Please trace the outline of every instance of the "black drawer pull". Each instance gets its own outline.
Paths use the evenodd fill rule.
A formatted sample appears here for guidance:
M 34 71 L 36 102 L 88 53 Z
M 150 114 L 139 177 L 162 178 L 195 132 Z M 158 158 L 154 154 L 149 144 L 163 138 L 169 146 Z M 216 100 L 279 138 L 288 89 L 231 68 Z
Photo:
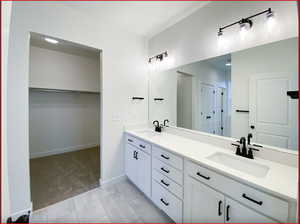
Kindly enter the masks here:
M 197 172 L 197 175 L 207 180 L 211 179 L 210 178 L 209 176 L 205 176 L 203 175 L 199 172 Z
M 229 214 L 229 210 L 230 206 L 228 205 L 226 208 L 226 221 L 229 221 L 230 219 Z
M 168 160 L 169 159 L 171 158 L 166 156 L 162 154 L 161 153 L 161 157 Z
M 222 202 L 221 199 L 218 203 L 218 215 L 221 216 L 222 215 L 221 208 Z
M 243 194 L 242 197 L 248 200 L 257 204 L 261 206 L 263 203 L 262 201 L 257 201 L 249 197 L 245 194 Z
M 147 147 L 145 146 L 140 144 L 139 146 L 144 149 Z
M 138 156 L 137 158 L 138 154 L 138 152 L 137 150 L 135 156 L 136 160 L 138 160 Z
M 134 151 L 133 153 L 133 157 L 135 160 L 136 156 L 136 151 Z
M 129 142 L 133 142 L 133 140 L 132 139 L 128 139 Z
M 164 180 L 161 180 L 161 184 L 162 182 L 165 186 L 169 186 L 170 184 L 165 182 Z
M 170 171 L 165 169 L 163 166 L 162 168 L 160 169 L 166 173 L 169 173 Z
M 165 202 L 162 197 L 160 200 L 164 205 L 168 206 L 170 204 L 166 202 Z

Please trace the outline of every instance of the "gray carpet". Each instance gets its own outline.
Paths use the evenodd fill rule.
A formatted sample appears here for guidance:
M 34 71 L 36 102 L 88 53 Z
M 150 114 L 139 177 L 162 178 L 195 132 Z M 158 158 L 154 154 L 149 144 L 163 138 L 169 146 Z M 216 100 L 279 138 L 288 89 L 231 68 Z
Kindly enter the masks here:
M 90 190 L 99 186 L 100 170 L 100 156 L 99 147 L 92 148 L 77 151 L 56 155 L 33 159 L 30 160 L 31 193 L 31 197 L 33 202 L 33 209 L 35 210 L 46 207 L 50 205 Z

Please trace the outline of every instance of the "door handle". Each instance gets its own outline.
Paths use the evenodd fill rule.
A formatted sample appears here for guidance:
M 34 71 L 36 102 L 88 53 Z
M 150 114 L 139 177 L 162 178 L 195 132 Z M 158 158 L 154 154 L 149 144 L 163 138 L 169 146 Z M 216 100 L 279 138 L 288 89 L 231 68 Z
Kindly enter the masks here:
M 169 159 L 171 158 L 167 156 L 166 156 L 163 154 L 161 154 L 161 157 L 168 160 Z
M 165 182 L 162 178 L 161 183 L 162 183 L 166 186 L 168 187 L 170 184 Z
M 133 154 L 133 158 L 136 159 L 136 151 L 134 151 Z
M 263 203 L 263 201 L 258 201 L 253 199 L 249 197 L 244 193 L 242 196 L 244 198 L 248 200 L 261 206 Z
M 206 119 L 211 119 L 211 116 L 206 116 Z
M 145 149 L 145 145 L 141 145 L 141 143 L 139 146 L 144 149 Z
M 196 174 L 201 177 L 207 180 L 211 179 L 210 178 L 209 176 L 205 176 L 203 175 L 199 172 L 196 173 Z
M 166 202 L 165 202 L 162 197 L 160 200 L 164 205 L 168 206 L 170 204 Z
M 229 215 L 229 211 L 230 205 L 227 205 L 226 210 L 226 221 L 229 221 L 230 219 Z
M 160 167 L 162 168 L 160 169 L 166 173 L 167 173 L 171 172 L 163 167 Z
M 250 126 L 251 129 L 255 129 L 255 126 L 253 125 Z
M 222 214 L 221 207 L 222 203 L 221 199 L 218 203 L 218 215 L 221 216 Z
M 133 142 L 133 140 L 132 139 L 128 139 L 129 142 Z

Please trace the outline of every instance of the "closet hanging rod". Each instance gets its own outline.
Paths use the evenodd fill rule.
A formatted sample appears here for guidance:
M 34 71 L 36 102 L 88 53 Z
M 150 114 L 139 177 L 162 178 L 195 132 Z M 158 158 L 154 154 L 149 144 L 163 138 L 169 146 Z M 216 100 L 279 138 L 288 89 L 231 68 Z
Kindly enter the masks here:
M 29 87 L 29 90 L 40 92 L 47 92 L 64 93 L 79 93 L 96 94 L 100 94 L 100 92 L 87 91 L 77 90 L 69 90 L 57 89 L 41 88 L 33 87 Z

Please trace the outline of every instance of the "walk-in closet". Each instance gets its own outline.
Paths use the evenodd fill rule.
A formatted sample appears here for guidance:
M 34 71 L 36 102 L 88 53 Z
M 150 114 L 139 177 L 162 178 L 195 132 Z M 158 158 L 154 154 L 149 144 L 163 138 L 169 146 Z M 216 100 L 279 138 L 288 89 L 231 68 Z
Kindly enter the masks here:
M 31 196 L 34 211 L 92 189 L 99 185 L 100 171 L 100 124 L 101 102 L 101 51 L 96 49 L 35 33 L 31 33 L 30 41 L 29 72 L 29 140 L 30 162 Z

